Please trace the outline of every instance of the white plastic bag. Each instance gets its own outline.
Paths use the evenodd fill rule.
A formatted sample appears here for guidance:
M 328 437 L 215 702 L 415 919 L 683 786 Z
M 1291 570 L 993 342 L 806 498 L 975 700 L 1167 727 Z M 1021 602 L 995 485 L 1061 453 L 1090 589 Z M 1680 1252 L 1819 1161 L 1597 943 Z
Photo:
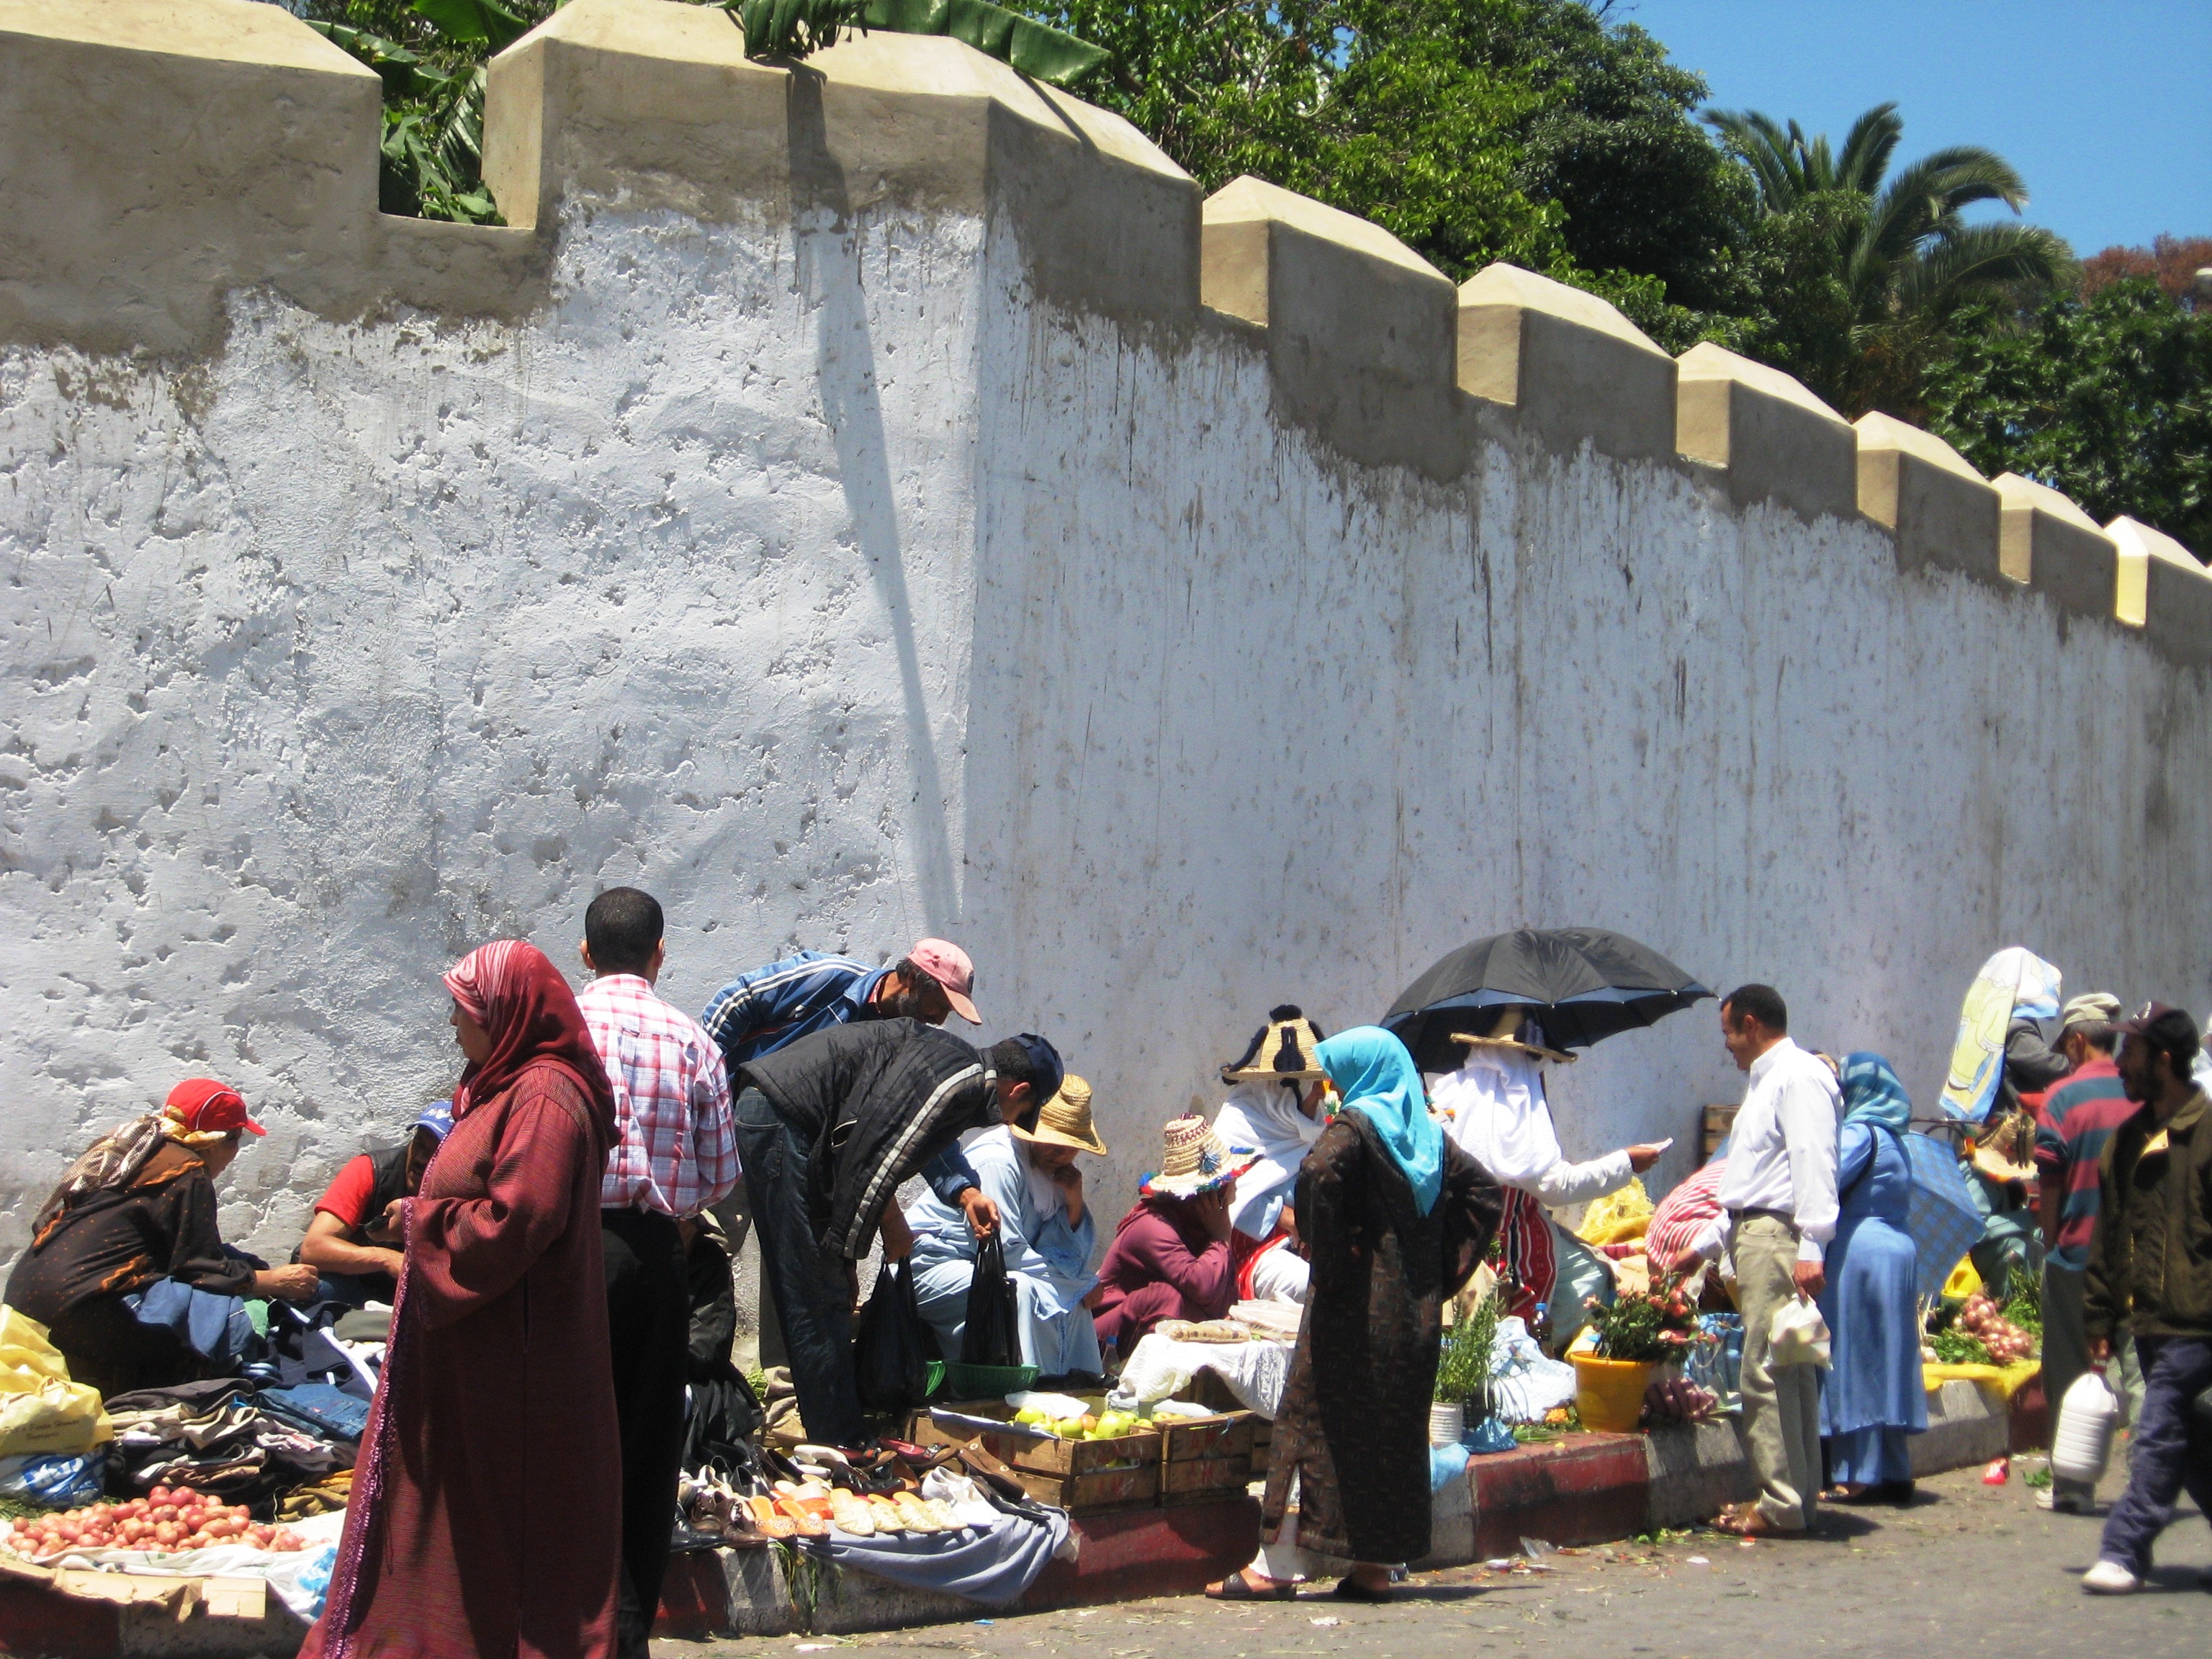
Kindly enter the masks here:
M 1791 1298 L 1778 1310 L 1769 1328 L 1770 1365 L 1775 1368 L 1799 1364 L 1813 1364 L 1825 1369 L 1831 1364 L 1831 1334 L 1815 1304 L 1802 1296 Z

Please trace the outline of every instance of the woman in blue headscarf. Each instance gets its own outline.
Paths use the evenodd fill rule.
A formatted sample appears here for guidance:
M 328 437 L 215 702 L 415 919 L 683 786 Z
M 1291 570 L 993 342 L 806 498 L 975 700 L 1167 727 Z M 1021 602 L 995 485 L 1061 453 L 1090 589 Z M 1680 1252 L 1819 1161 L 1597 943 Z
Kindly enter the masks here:
M 1430 1117 L 1419 1074 L 1403 1043 L 1379 1028 L 1361 1026 L 1318 1043 L 1315 1053 L 1341 1105 L 1300 1166 L 1295 1206 L 1312 1267 L 1305 1315 L 1276 1422 L 1263 1514 L 1264 1547 L 1253 1565 L 1207 1589 L 1217 1599 L 1291 1599 L 1313 1554 L 1354 1563 L 1336 1594 L 1354 1601 L 1387 1598 L 1392 1566 L 1427 1555 L 1431 1545 L 1427 1417 L 1440 1346 L 1442 1300 L 1461 1289 L 1483 1260 L 1502 1211 L 1502 1190 Z
M 1835 1501 L 1910 1504 L 1913 1489 L 1907 1437 L 1927 1427 L 1917 1297 L 1916 1253 L 1907 1221 L 1911 1170 L 1903 1140 L 1910 1122 L 1911 1105 L 1891 1066 L 1877 1054 L 1848 1055 L 1838 1073 L 1845 1113 L 1839 1133 L 1838 1231 L 1826 1254 L 1827 1283 L 1819 1303 L 1832 1336 L 1832 1365 L 1823 1381 L 1820 1417 L 1834 1487 L 1825 1496 Z

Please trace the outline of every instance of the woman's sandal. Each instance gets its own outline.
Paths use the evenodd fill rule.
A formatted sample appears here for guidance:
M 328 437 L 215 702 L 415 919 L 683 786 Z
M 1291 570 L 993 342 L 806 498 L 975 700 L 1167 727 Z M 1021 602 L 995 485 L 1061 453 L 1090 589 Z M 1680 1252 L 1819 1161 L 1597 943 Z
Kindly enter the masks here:
M 1294 1581 L 1268 1581 L 1264 1586 L 1255 1584 L 1248 1570 L 1240 1570 L 1217 1583 L 1207 1586 L 1203 1593 L 1209 1599 L 1225 1601 L 1291 1601 L 1296 1598 L 1297 1586 Z

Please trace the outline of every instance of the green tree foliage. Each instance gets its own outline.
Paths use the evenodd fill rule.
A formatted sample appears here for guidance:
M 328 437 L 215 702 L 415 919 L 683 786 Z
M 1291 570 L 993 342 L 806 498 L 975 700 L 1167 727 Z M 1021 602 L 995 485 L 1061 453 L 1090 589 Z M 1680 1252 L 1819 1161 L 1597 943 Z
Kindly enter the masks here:
M 1928 369 L 1925 396 L 1932 427 L 1987 476 L 2014 471 L 2065 492 L 2100 523 L 2125 513 L 2172 536 L 2203 556 L 2212 550 L 2212 315 L 2192 311 L 2144 278 L 2115 282 L 2086 298 L 2054 298 L 2022 319 L 2008 307 L 1986 304 L 1959 317 Z
M 2071 264 L 2070 252 L 2058 237 L 2030 224 L 1966 222 L 1964 210 L 1992 200 L 2018 212 L 2029 199 L 2025 184 L 2004 158 L 1978 146 L 1946 148 L 1889 173 L 1904 127 L 1894 104 L 1882 104 L 1860 116 L 1840 149 L 1756 112 L 1714 112 L 1707 118 L 1756 179 L 1765 214 L 1759 255 L 1772 269 L 1766 320 L 1743 331 L 1753 352 L 1797 375 L 1850 418 L 1877 407 L 1910 420 L 1922 417 L 1921 380 L 1927 366 L 1952 333 L 1960 307 L 2002 295 L 2047 289 Z

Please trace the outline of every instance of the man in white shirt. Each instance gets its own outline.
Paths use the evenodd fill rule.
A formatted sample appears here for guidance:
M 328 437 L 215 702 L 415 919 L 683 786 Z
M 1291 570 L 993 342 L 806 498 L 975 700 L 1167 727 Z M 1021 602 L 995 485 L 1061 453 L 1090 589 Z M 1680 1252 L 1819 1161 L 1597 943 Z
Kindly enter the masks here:
M 1769 1333 L 1777 1313 L 1794 1297 L 1815 1298 L 1825 1286 L 1824 1251 L 1838 1221 L 1837 1164 L 1840 1097 L 1834 1074 L 1822 1060 L 1789 1039 L 1785 1002 L 1773 988 L 1753 983 L 1736 989 L 1720 1006 L 1725 1045 L 1749 1082 L 1732 1132 L 1729 1158 L 1717 1195 L 1723 1211 L 1671 1266 L 1682 1272 L 1717 1256 L 1725 1244 L 1736 1272 L 1736 1297 L 1745 1325 L 1741 1376 L 1745 1437 L 1761 1494 L 1755 1502 L 1723 1514 L 1715 1525 L 1747 1537 L 1804 1537 L 1813 1522 L 1820 1474 L 1818 1369 L 1812 1364 L 1771 1365 Z

